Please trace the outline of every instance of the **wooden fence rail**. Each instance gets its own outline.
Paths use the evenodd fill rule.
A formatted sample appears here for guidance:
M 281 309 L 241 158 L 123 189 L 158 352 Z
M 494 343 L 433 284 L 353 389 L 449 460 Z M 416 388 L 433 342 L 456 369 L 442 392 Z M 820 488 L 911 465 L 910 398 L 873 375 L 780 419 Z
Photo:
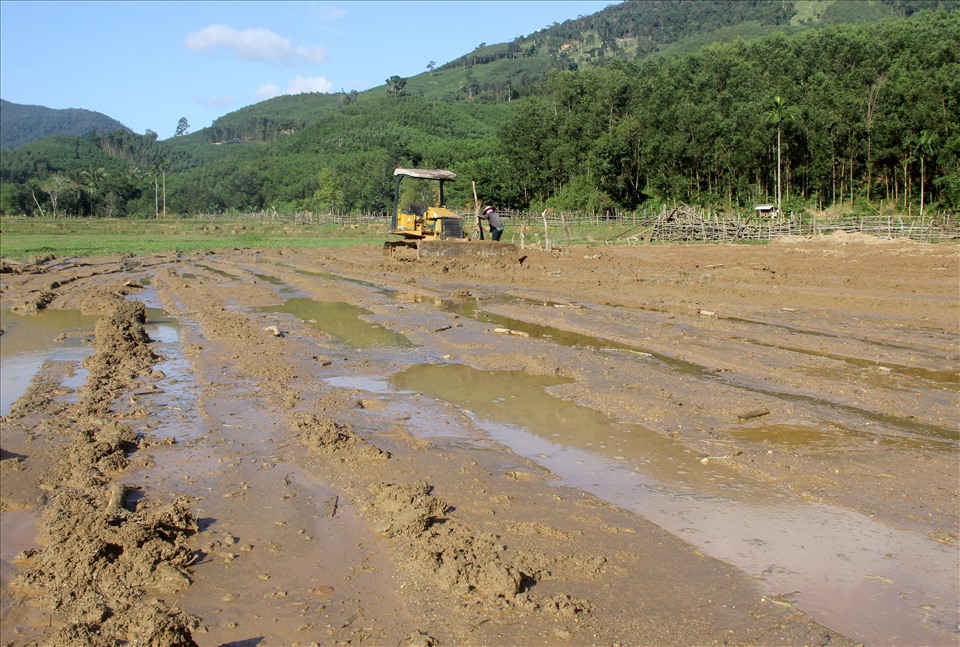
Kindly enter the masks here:
M 867 234 L 882 238 L 906 238 L 927 242 L 960 241 L 960 222 L 954 214 L 941 212 L 922 218 L 905 218 L 901 215 L 846 216 L 823 219 L 805 215 L 785 214 L 771 218 L 759 217 L 753 214 L 727 213 L 683 205 L 657 212 L 636 212 L 607 217 L 586 214 L 553 212 L 541 213 L 506 211 L 501 212 L 507 225 L 543 234 L 556 241 L 571 239 L 570 231 L 578 227 L 604 225 L 622 226 L 624 231 L 606 239 L 606 243 L 667 242 L 701 242 L 720 243 L 765 241 L 784 236 L 810 236 L 827 235 L 838 231 Z M 274 211 L 211 216 L 199 214 L 190 217 L 242 220 L 265 220 L 313 225 L 355 225 L 388 224 L 391 218 L 385 213 L 351 214 L 280 214 Z M 462 214 L 469 222 L 474 217 L 473 213 Z

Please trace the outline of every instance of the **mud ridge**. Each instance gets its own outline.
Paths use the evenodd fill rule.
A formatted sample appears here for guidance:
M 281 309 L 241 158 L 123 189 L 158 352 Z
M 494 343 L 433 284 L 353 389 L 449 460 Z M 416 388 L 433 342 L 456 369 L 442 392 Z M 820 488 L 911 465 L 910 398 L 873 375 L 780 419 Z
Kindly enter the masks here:
M 302 444 L 315 453 L 327 456 L 343 456 L 342 460 L 348 460 L 346 454 L 351 459 L 380 459 L 384 460 L 390 458 L 390 454 L 365 440 L 353 432 L 349 424 L 336 421 L 329 418 L 321 418 L 314 414 L 301 414 L 296 419 L 294 425 Z
M 589 612 L 590 604 L 565 594 L 541 601 L 530 594 L 530 589 L 548 572 L 527 555 L 510 555 L 500 536 L 492 533 L 473 534 L 467 525 L 451 516 L 452 507 L 433 495 L 432 488 L 426 481 L 417 480 L 409 484 L 377 482 L 368 486 L 364 500 L 354 502 L 366 513 L 378 533 L 398 543 L 406 557 L 434 577 L 433 583 L 456 595 L 471 597 L 484 604 L 496 606 L 522 606 L 575 615 Z M 318 455 L 344 463 L 357 460 L 386 459 L 391 456 L 354 433 L 350 425 L 314 414 L 300 414 L 293 423 L 302 444 Z
M 156 500 L 134 500 L 131 489 L 118 482 L 142 441 L 127 424 L 111 418 L 111 406 L 115 399 L 130 389 L 157 359 L 144 328 L 144 304 L 127 302 L 96 324 L 96 352 L 86 363 L 91 373 L 78 404 L 50 412 L 60 425 L 57 432 L 74 436 L 40 486 L 49 493 L 40 528 L 41 549 L 20 556 L 24 569 L 15 578 L 14 585 L 25 598 L 48 609 L 51 625 L 35 643 L 57 647 L 69 645 L 195 645 L 191 633 L 200 628 L 199 618 L 171 610 L 150 592 L 169 595 L 190 585 L 187 567 L 196 558 L 187 541 L 198 529 L 187 499 L 156 494 Z

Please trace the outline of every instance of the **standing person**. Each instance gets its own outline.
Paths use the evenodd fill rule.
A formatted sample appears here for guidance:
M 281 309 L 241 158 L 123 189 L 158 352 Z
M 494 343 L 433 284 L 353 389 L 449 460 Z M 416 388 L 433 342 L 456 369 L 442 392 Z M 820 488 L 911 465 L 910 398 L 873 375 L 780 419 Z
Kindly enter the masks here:
M 502 219 L 493 206 L 488 205 L 484 208 L 480 218 L 488 221 L 492 240 L 499 241 L 504 229 Z

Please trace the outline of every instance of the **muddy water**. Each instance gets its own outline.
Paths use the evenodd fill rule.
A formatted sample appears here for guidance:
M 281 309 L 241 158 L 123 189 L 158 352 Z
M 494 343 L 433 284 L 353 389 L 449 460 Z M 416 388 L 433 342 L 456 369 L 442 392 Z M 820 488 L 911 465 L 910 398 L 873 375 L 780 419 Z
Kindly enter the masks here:
M 192 569 L 194 584 L 178 596 L 179 607 L 202 617 L 207 630 L 202 644 L 307 644 L 307 638 L 346 632 L 376 644 L 397 644 L 407 613 L 393 590 L 393 567 L 384 556 L 389 552 L 374 538 L 360 545 L 354 541 L 366 528 L 356 511 L 314 474 L 298 466 L 291 453 L 297 442 L 287 436 L 287 422 L 276 418 L 264 403 L 256 404 L 257 385 L 235 374 L 231 365 L 188 362 L 183 349 L 185 341 L 200 337 L 198 325 L 168 319 L 161 310 L 148 309 L 148 330 L 163 361 L 156 366 L 164 373 L 157 392 L 139 396 L 160 413 L 151 424 L 150 434 L 174 439 L 177 444 L 153 449 L 150 467 L 129 473 L 128 479 L 145 490 L 175 492 L 191 497 L 203 532 L 197 539 L 200 555 Z M 393 617 L 398 635 L 380 636 L 366 626 L 389 626 L 383 617 Z M 146 302 L 153 303 L 154 294 L 139 295 Z
M 181 324 L 179 319 L 170 316 L 160 308 L 148 307 L 146 311 L 147 319 L 144 329 L 153 341 L 152 348 L 160 358 L 155 367 L 165 376 L 159 382 L 155 391 L 135 395 L 140 400 L 148 399 L 153 408 L 167 412 L 149 424 L 149 432 L 153 437 L 164 439 L 170 438 L 176 441 L 192 440 L 203 434 L 203 428 L 196 419 L 194 412 L 195 402 L 191 394 L 197 387 L 190 363 L 183 353 Z M 140 297 L 146 303 L 156 303 L 155 297 L 151 291 Z
M 75 333 L 88 332 L 91 338 L 98 316 L 84 315 L 77 311 L 64 310 L 43 312 L 37 315 L 25 316 L 6 311 L 0 312 L 0 323 L 4 331 L 0 339 L 0 415 L 8 415 L 11 406 L 26 390 L 44 362 L 50 360 L 73 362 L 77 364 L 92 353 L 92 348 L 83 341 L 83 336 Z
M 385 348 L 406 348 L 413 347 L 412 343 L 402 335 L 386 328 L 363 321 L 362 317 L 372 313 L 364 309 L 347 303 L 318 301 L 307 298 L 293 298 L 278 306 L 265 306 L 255 309 L 260 312 L 274 312 L 294 315 L 318 330 L 330 334 L 354 349 Z
M 565 346 L 594 349 L 604 352 L 625 352 L 638 362 L 651 362 L 685 375 L 727 383 L 740 389 L 835 412 L 840 415 L 863 419 L 880 443 L 906 446 L 923 445 L 923 441 L 930 443 L 939 451 L 957 451 L 960 429 L 954 426 L 947 427 L 923 423 L 907 418 L 893 416 L 861 407 L 839 403 L 812 395 L 771 390 L 765 383 L 740 376 L 720 375 L 701 365 L 652 351 L 646 348 L 510 318 L 484 310 L 477 300 L 459 301 L 438 300 L 436 304 L 443 309 L 500 327 L 521 331 L 532 337 L 543 339 Z M 941 389 L 946 408 L 952 406 L 960 379 L 955 372 L 914 369 L 897 365 L 863 361 L 825 353 L 803 352 L 825 358 L 846 361 L 859 367 L 895 372 L 900 376 L 916 380 L 925 380 L 944 385 Z M 755 345 L 785 348 L 749 340 Z
M 260 639 L 266 644 L 305 644 L 305 640 L 355 623 L 361 635 L 364 619 L 357 607 L 374 609 L 399 617 L 405 612 L 388 585 L 392 572 L 377 545 L 357 545 L 351 540 L 362 531 L 359 516 L 315 475 L 300 468 L 283 453 L 282 430 L 266 411 L 251 412 L 247 403 L 227 397 L 206 399 L 191 406 L 187 400 L 181 402 L 187 424 L 204 429 L 204 434 L 192 440 L 189 455 L 172 448 L 157 451 L 153 468 L 131 475 L 134 480 L 160 489 L 177 491 L 193 498 L 205 537 L 200 540 L 202 556 L 192 568 L 196 582 L 180 596 L 180 605 L 205 619 L 207 644 L 243 644 Z M 230 388 L 243 389 L 243 381 L 235 381 Z
M 392 387 L 443 399 L 471 412 L 476 424 L 492 438 L 547 467 L 567 485 L 585 490 L 647 518 L 712 556 L 735 565 L 762 581 L 769 595 L 782 604 L 796 606 L 843 633 L 871 644 L 952 644 L 957 625 L 957 546 L 944 546 L 919 533 L 883 526 L 862 515 L 835 507 L 803 501 L 740 475 L 724 465 L 724 455 L 703 457 L 637 425 L 623 424 L 595 411 L 549 395 L 548 387 L 565 380 L 512 372 L 488 372 L 454 364 L 412 367 L 391 378 Z M 824 442 L 826 435 L 808 428 L 771 429 L 774 437 L 795 444 Z
M 17 569 L 12 563 L 15 557 L 22 551 L 36 547 L 36 540 L 38 517 L 38 512 L 31 510 L 12 510 L 0 514 L 2 530 L 0 534 L 0 582 L 5 588 Z

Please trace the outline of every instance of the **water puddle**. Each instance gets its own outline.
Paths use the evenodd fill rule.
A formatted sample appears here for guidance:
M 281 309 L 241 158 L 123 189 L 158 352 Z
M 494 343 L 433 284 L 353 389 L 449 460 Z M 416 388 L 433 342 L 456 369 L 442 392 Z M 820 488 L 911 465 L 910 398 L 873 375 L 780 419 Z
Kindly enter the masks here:
M 259 280 L 263 281 L 272 285 L 283 286 L 280 291 L 281 294 L 290 293 L 296 291 L 292 286 L 287 285 L 284 281 L 277 277 L 260 273 L 252 272 L 251 273 Z
M 845 444 L 843 436 L 844 432 L 840 429 L 828 429 L 797 424 L 779 424 L 776 425 L 755 426 L 731 429 L 729 432 L 731 436 L 755 443 L 767 443 L 798 447 L 837 447 Z
M 79 368 L 82 361 L 93 353 L 93 347 L 82 340 L 92 337 L 99 315 L 84 315 L 77 311 L 48 310 L 32 316 L 23 316 L 7 312 L 0 313 L 4 333 L 0 340 L 0 391 L 2 395 L 2 415 L 9 413 L 11 405 L 24 393 L 45 362 L 52 361 L 77 365 L 77 371 L 62 380 L 63 385 L 73 389 L 81 387 L 86 379 L 87 371 Z M 150 432 L 158 437 L 171 436 L 182 438 L 191 430 L 180 418 L 185 407 L 183 399 L 193 386 L 192 380 L 188 384 L 190 369 L 183 356 L 178 325 L 161 310 L 147 308 L 146 332 L 153 341 L 152 348 L 163 357 L 156 367 L 166 374 L 157 390 L 135 394 L 136 399 L 156 398 L 162 409 L 171 413 L 163 417 Z M 5 588 L 18 569 L 13 560 L 20 551 L 37 547 L 38 512 L 34 510 L 16 510 L 0 513 L 0 580 Z M 10 617 L 4 607 L 5 622 L 12 626 L 32 623 L 28 612 L 14 609 Z M 4 461 L 11 457 L 4 451 Z
M 390 393 L 394 390 L 382 377 L 358 376 L 339 376 L 324 379 L 325 382 L 337 388 L 356 389 L 378 394 L 385 394 Z
M 294 315 L 319 331 L 332 335 L 353 349 L 390 348 L 411 348 L 415 345 L 401 334 L 380 326 L 363 321 L 362 317 L 372 315 L 370 311 L 347 303 L 319 301 L 307 298 L 291 298 L 281 305 L 264 306 L 254 309 L 259 312 L 281 313 Z
M 22 618 L 23 612 L 14 610 L 7 597 L 6 592 L 10 583 L 19 570 L 13 562 L 20 552 L 38 547 L 37 536 L 37 529 L 39 514 L 32 510 L 11 510 L 0 513 L 0 586 L 5 592 L 0 598 L 0 603 L 5 626 L 18 626 Z
M 49 360 L 79 363 L 93 352 L 92 347 L 83 341 L 85 336 L 91 337 L 98 317 L 70 310 L 48 310 L 35 315 L 25 316 L 7 311 L 0 312 L 0 324 L 5 332 L 0 337 L 0 415 L 7 415 L 13 403 L 24 394 L 42 365 Z
M 305 270 L 281 263 L 280 266 L 290 269 L 301 275 L 319 278 L 330 281 L 351 283 L 355 285 L 366 287 L 389 293 L 391 290 L 384 290 L 373 283 L 336 274 L 327 272 Z
M 960 374 L 955 371 L 948 371 L 927 369 L 886 362 L 869 360 L 798 348 L 743 339 L 741 340 L 757 346 L 762 346 L 799 354 L 828 359 L 849 364 L 858 368 L 871 369 L 881 372 L 905 377 L 914 382 L 924 380 L 932 383 L 947 385 L 948 390 L 955 391 L 960 385 Z
M 197 417 L 195 397 L 197 386 L 192 367 L 184 352 L 179 319 L 170 316 L 162 309 L 147 307 L 145 329 L 152 342 L 151 348 L 161 358 L 155 366 L 164 376 L 157 385 L 156 391 L 138 394 L 137 398 L 151 398 L 152 409 L 166 412 L 152 426 L 149 433 L 156 438 L 172 438 L 178 441 L 195 439 L 204 433 L 204 427 Z
M 36 537 L 39 514 L 33 510 L 10 510 L 2 513 L 2 522 L 3 531 L 0 535 L 0 561 L 2 561 L 3 574 L 3 584 L 7 583 L 8 568 L 12 568 L 9 563 L 22 551 L 37 547 Z
M 658 355 L 637 346 L 625 344 L 597 337 L 585 335 L 563 329 L 531 323 L 495 314 L 482 309 L 479 302 L 474 299 L 460 302 L 444 302 L 444 310 L 496 326 L 524 332 L 532 337 L 546 339 L 565 346 L 592 349 L 614 349 L 635 352 L 643 352 L 645 356 L 664 361 L 673 361 L 665 356 Z M 691 364 L 685 366 L 681 366 L 693 374 L 707 373 L 706 370 Z
M 207 265 L 199 263 L 195 263 L 196 266 L 214 274 L 233 281 L 241 281 L 240 277 Z
M 707 459 L 638 425 L 624 424 L 598 412 L 549 395 L 547 388 L 565 380 L 517 372 L 488 372 L 454 365 L 415 365 L 390 379 L 393 387 L 442 399 L 472 412 L 475 423 L 493 439 L 551 470 L 564 484 L 584 490 L 650 520 L 708 554 L 736 566 L 763 581 L 770 595 L 790 593 L 790 602 L 843 634 L 874 644 L 937 644 L 955 641 L 958 613 L 958 546 L 944 546 L 918 533 L 883 526 L 860 514 L 835 507 L 802 501 L 740 475 L 723 464 L 723 455 Z M 829 442 L 829 434 L 819 435 L 808 429 L 786 427 L 771 430 L 778 442 Z
M 446 311 L 499 327 L 521 331 L 533 338 L 539 338 L 570 347 L 625 353 L 635 361 L 656 364 L 692 377 L 718 381 L 740 389 L 818 408 L 823 408 L 865 420 L 876 438 L 884 442 L 894 439 L 918 439 L 942 445 L 941 449 L 953 450 L 960 439 L 960 430 L 952 427 L 943 427 L 831 401 L 815 396 L 771 390 L 763 385 L 746 381 L 741 377 L 718 373 L 704 366 L 662 354 L 640 346 L 623 343 L 502 316 L 483 310 L 478 300 L 440 300 L 439 307 Z M 912 373 L 920 378 L 937 381 L 955 379 L 954 374 L 917 369 Z M 410 295 L 396 293 L 394 298 L 411 299 Z M 906 367 L 893 367 L 905 374 L 911 373 Z M 875 367 L 877 363 L 865 362 L 865 366 Z M 844 360 L 839 356 L 832 359 Z

